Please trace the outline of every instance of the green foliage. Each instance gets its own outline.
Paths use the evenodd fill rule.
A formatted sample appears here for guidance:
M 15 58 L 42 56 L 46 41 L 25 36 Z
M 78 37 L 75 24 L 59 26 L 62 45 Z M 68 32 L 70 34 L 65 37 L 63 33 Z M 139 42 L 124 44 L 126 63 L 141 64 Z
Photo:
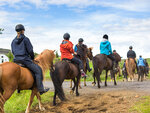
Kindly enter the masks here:
M 59 58 L 59 55 L 57 50 L 56 53 L 56 58 Z
M 9 51 L 8 55 L 7 53 L 7 57 L 8 57 L 10 62 L 12 62 L 14 57 L 11 51 Z
M 34 54 L 36 58 L 38 55 L 39 54 L 35 52 Z

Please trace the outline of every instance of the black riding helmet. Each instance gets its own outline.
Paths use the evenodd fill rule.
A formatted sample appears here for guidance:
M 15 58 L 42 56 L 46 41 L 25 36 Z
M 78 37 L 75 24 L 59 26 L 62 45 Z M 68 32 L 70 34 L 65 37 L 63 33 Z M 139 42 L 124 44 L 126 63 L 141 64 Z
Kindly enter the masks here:
M 25 29 L 23 25 L 22 24 L 18 24 L 18 26 L 17 24 L 15 28 L 16 32 L 19 32 L 23 30 L 25 31 Z
M 69 40 L 70 38 L 70 34 L 69 33 L 65 33 L 63 37 L 65 40 Z
M 130 45 L 129 49 L 133 49 L 132 45 L 131 47 Z
M 79 38 L 78 42 L 83 42 L 84 41 L 83 38 Z
M 113 52 L 116 52 L 116 50 L 113 50 Z
M 108 40 L 108 35 L 106 33 L 103 37 L 103 38 Z

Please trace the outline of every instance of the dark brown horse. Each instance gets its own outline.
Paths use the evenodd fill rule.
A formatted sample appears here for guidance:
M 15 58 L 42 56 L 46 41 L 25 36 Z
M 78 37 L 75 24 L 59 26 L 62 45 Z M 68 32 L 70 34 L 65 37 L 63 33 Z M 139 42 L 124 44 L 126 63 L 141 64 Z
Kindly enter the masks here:
M 138 81 L 139 81 L 141 77 L 141 83 L 143 81 L 145 72 L 145 66 L 139 66 L 138 69 Z
M 83 51 L 82 55 L 79 56 L 81 57 L 76 56 L 82 61 L 84 68 L 84 72 L 87 73 L 87 67 L 86 60 L 88 57 L 91 61 L 93 59 L 89 56 L 91 52 L 89 51 L 92 51 L 92 48 L 87 48 L 86 44 L 85 46 L 84 44 L 82 48 L 83 50 L 81 51 Z M 86 86 L 86 77 L 84 77 L 84 86 Z M 71 81 L 70 88 L 72 88 L 72 79 Z M 79 81 L 79 88 L 81 88 L 81 85 Z
M 44 110 L 44 109 L 41 104 L 41 100 L 40 95 L 37 90 L 36 86 L 34 84 L 34 79 L 31 72 L 26 68 L 20 66 L 14 63 L 10 62 L 6 62 L 2 64 L 0 64 L 0 113 L 3 113 L 4 111 L 4 106 L 5 102 L 9 99 L 16 89 L 21 90 L 27 90 L 31 89 L 32 91 L 28 105 L 26 111 L 26 113 L 29 113 L 31 104 L 32 104 L 33 100 L 33 99 L 35 96 L 37 97 L 39 102 L 39 106 L 40 110 Z M 39 54 L 35 60 L 39 62 L 38 65 L 42 68 L 43 74 L 44 77 L 46 71 L 49 70 L 52 64 L 53 60 L 55 56 L 54 51 L 46 49 L 40 54 Z
M 100 81 L 100 76 L 103 70 L 107 71 L 106 72 L 105 81 L 105 86 L 107 86 L 107 79 L 109 69 L 110 71 L 110 72 L 114 79 L 114 85 L 117 85 L 115 77 L 115 71 L 113 71 L 113 67 L 112 64 L 113 66 L 112 60 L 107 57 L 107 56 L 103 54 L 100 54 L 96 55 L 94 58 L 93 56 L 93 61 L 94 73 L 93 74 L 94 80 L 93 84 L 95 85 L 96 84 L 95 79 L 96 76 L 98 87 L 99 89 L 100 87 L 100 83 L 101 79 Z M 114 58 L 115 56 L 116 61 L 117 62 L 119 62 L 121 58 L 122 57 L 117 56 L 119 55 L 113 54 Z M 116 63 L 115 67 L 117 68 L 117 64 L 118 63 Z
M 74 91 L 76 87 L 76 96 L 79 96 L 78 87 L 78 86 L 80 79 L 81 75 L 78 65 L 76 65 L 67 60 L 65 61 L 60 61 L 56 63 L 55 64 L 51 69 L 51 70 L 50 74 L 54 85 L 55 91 L 53 101 L 53 105 L 56 105 L 56 98 L 57 94 L 61 101 L 64 101 L 65 99 L 64 90 L 63 92 L 62 85 L 65 79 L 72 79 L 74 83 L 74 87 L 72 88 L 71 92 L 75 92 Z

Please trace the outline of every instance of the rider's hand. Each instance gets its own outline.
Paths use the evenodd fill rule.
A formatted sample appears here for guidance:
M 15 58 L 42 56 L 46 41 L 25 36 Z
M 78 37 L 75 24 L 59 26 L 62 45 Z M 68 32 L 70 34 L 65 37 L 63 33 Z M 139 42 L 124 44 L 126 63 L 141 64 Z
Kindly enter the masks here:
M 74 51 L 74 55 L 77 55 L 76 51 L 75 53 Z

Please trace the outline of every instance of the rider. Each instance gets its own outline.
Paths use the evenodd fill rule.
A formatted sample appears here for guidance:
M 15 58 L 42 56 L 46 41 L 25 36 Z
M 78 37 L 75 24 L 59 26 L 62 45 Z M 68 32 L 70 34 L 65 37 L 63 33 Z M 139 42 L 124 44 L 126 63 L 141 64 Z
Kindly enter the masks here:
M 64 39 L 60 45 L 61 59 L 61 60 L 66 59 L 72 60 L 70 61 L 73 62 L 79 65 L 79 67 L 82 77 L 86 77 L 86 75 L 84 71 L 83 70 L 83 64 L 81 60 L 73 56 L 72 54 L 75 54 L 76 55 L 75 51 L 74 53 L 73 45 L 71 41 L 69 41 L 70 37 L 70 34 L 69 33 L 65 33 L 63 37 Z
M 112 51 L 111 44 L 108 40 L 108 36 L 106 33 L 103 37 L 103 39 L 101 43 L 100 44 L 100 54 L 104 54 L 108 56 L 107 57 L 111 59 L 113 63 L 113 69 L 115 69 L 115 59 L 112 54 Z
M 30 70 L 34 73 L 35 77 L 35 81 L 37 86 L 37 88 L 41 95 L 44 93 L 45 93 L 50 89 L 48 88 L 45 89 L 42 82 L 43 77 L 42 75 L 42 71 L 40 67 L 32 61 L 34 61 L 34 56 L 33 47 L 29 39 L 30 38 L 27 38 L 24 34 L 25 29 L 23 25 L 21 24 L 17 24 L 19 25 L 16 25 L 15 29 L 17 33 L 17 35 L 13 41 L 12 42 L 11 46 L 12 52 L 14 56 L 14 62 L 23 64 L 24 65 Z
M 145 65 L 146 67 L 145 62 L 141 55 L 140 54 L 138 61 L 137 62 L 138 68 L 140 66 L 144 66 L 145 68 Z
M 127 58 L 129 59 L 130 58 L 134 59 L 136 66 L 138 72 L 138 68 L 136 60 L 136 54 L 134 50 L 133 52 L 133 47 L 131 46 L 130 45 L 129 50 L 127 53 Z
M 77 56 L 80 58 L 82 56 L 83 52 L 82 47 L 84 46 L 83 41 L 84 41 L 83 38 L 79 38 L 78 42 L 79 43 L 75 45 L 74 52 L 76 52 Z M 89 72 L 92 70 L 89 65 L 89 61 L 87 57 L 86 60 L 86 65 Z M 86 46 L 86 45 L 85 44 L 85 46 Z

